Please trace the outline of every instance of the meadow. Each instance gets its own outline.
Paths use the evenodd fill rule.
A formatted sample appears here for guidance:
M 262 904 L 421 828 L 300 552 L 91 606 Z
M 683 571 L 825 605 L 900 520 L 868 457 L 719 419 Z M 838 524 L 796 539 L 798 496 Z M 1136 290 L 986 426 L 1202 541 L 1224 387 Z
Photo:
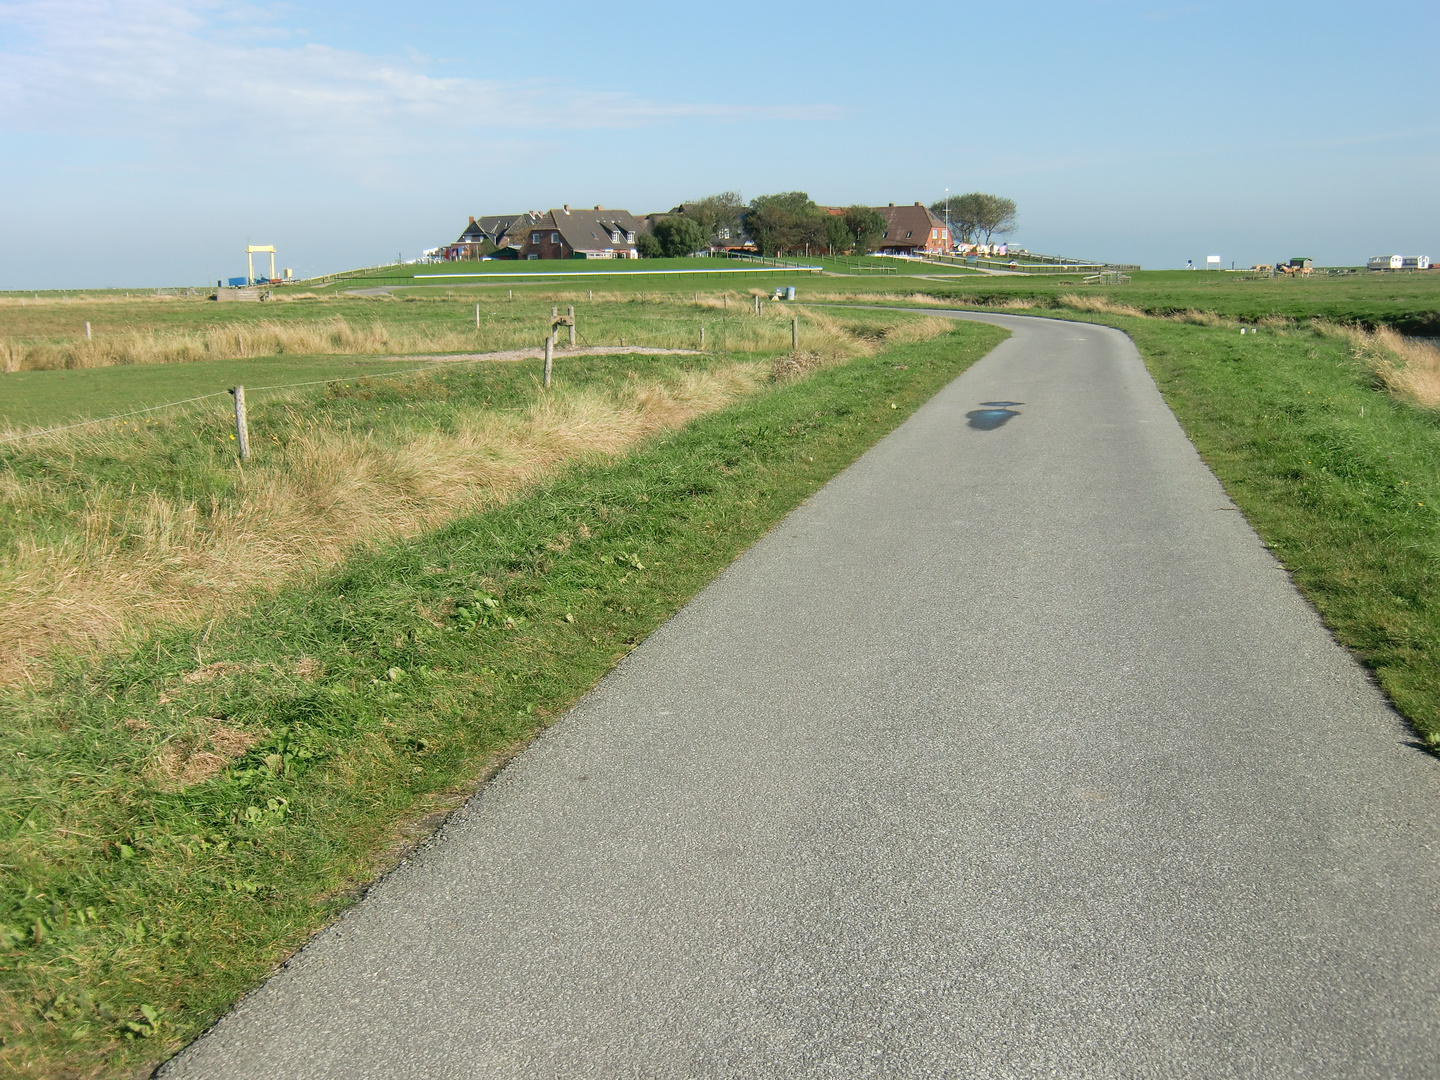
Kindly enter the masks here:
M 0 1060 L 18 1075 L 129 1075 L 181 1045 L 356 896 L 513 752 L 764 531 L 1004 336 L 990 327 L 826 304 L 970 307 L 1109 323 L 1129 333 L 1196 447 L 1336 635 L 1368 666 L 1427 748 L 1440 747 L 1440 352 L 1409 336 L 1440 325 L 1440 273 L 1246 281 L 1222 274 L 1156 272 L 1117 286 L 1085 286 L 1080 279 L 828 274 L 794 279 L 801 303 L 752 305 L 779 283 L 611 282 L 603 290 L 537 283 L 279 290 L 272 304 L 215 304 L 197 297 L 0 297 L 0 346 L 19 369 L 0 376 L 0 806 Z M 582 343 L 687 351 L 557 359 L 555 388 L 541 389 L 537 361 L 456 359 L 540 343 L 552 308 L 574 304 Z M 236 462 L 228 386 L 260 387 L 251 398 L 252 461 Z M 48 428 L 206 394 L 206 400 L 43 435 Z
M 1005 336 L 995 328 L 860 311 L 831 323 L 836 349 L 568 360 L 549 394 L 537 387 L 534 362 L 445 367 L 396 379 L 341 383 L 257 417 L 257 456 L 241 473 L 219 427 L 138 432 L 106 427 L 94 445 L 62 433 L 0 460 L 10 486 L 35 484 L 7 544 L 11 557 L 49 545 L 41 570 L 66 552 L 99 568 L 70 606 L 107 591 L 127 625 L 52 641 L 0 695 L 3 985 L 0 1060 L 17 1075 L 127 1075 L 170 1054 L 347 904 L 498 765 L 774 523 Z M 164 542 L 90 522 L 97 487 L 122 504 L 133 487 L 147 502 L 196 511 L 169 515 Z M 297 510 L 311 516 L 237 544 L 216 522 L 247 507 L 264 522 Z M 153 579 L 151 617 L 121 578 L 185 573 L 187 561 L 214 549 L 221 559 L 183 584 Z M 260 575 L 235 594 L 204 597 L 238 550 Z M 362 476 L 334 476 L 336 455 L 363 459 Z M 379 532 L 333 535 L 357 513 Z M 283 559 L 298 530 L 311 562 Z

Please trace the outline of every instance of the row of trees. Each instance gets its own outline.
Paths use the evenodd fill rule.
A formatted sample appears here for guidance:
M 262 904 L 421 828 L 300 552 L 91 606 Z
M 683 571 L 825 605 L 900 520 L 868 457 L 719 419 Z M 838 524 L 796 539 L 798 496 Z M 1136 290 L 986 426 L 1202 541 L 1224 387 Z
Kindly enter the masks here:
M 930 210 L 941 218 L 949 221 L 953 237 L 964 243 L 982 242 L 988 245 L 994 236 L 1001 236 L 1013 231 L 1016 226 L 1016 204 L 1014 200 L 980 192 L 971 192 L 932 204 Z
M 640 235 L 637 245 L 643 257 L 679 257 L 704 248 L 714 241 L 747 233 L 763 254 L 865 252 L 875 249 L 887 226 L 884 217 L 871 207 L 853 205 L 837 216 L 818 206 L 804 191 L 760 196 L 746 204 L 736 192 L 725 192 L 685 204 L 685 212 L 660 219 L 649 234 Z M 983 234 L 985 243 L 1015 228 L 1015 201 L 981 193 L 971 193 L 934 204 L 930 210 L 943 218 L 947 216 L 960 239 L 970 243 Z

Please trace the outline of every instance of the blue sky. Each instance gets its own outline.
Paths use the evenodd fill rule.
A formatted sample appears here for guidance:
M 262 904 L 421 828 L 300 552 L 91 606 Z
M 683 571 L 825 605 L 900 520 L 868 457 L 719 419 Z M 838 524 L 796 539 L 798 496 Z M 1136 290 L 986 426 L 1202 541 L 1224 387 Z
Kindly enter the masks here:
M 1440 256 L 1440 5 L 1429 3 L 1167 3 L 1112 0 L 863 4 L 741 1 L 721 6 L 648 3 L 233 3 L 221 0 L 0 0 L 0 288 L 196 284 L 243 272 L 245 243 L 275 243 L 281 263 L 307 274 L 384 261 L 453 239 L 469 215 L 597 203 L 643 213 L 728 188 L 746 196 L 800 188 L 824 204 L 931 201 L 950 191 L 989 190 L 1019 203 L 1018 241 L 1034 250 L 1171 268 L 1215 253 L 1242 265 L 1305 253 L 1329 265 L 1392 252 Z

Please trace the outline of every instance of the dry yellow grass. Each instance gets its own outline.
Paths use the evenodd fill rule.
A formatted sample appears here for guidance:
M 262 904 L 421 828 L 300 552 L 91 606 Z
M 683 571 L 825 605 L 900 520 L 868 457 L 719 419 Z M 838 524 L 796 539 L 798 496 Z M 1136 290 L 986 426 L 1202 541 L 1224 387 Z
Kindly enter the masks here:
M 779 356 L 772 364 L 770 379 L 777 382 L 794 381 L 817 369 L 857 355 L 872 355 L 884 345 L 928 340 L 952 328 L 949 320 L 935 316 L 898 318 L 892 321 L 874 321 L 861 326 L 846 323 L 838 313 L 797 307 L 796 312 L 803 312 L 805 328 L 801 339 L 806 348 Z
M 230 504 L 203 508 L 179 499 L 97 485 L 89 495 L 82 525 L 70 538 L 27 537 L 0 561 L 0 682 L 11 682 L 44 674 L 40 659 L 55 646 L 97 651 L 128 635 L 163 624 L 199 625 L 257 590 L 330 565 L 354 545 L 415 533 L 459 514 L 503 501 L 571 460 L 619 452 L 646 437 L 728 404 L 762 384 L 769 372 L 762 362 L 738 362 L 658 381 L 631 380 L 619 393 L 558 389 L 517 414 L 477 410 L 461 417 L 457 430 L 382 436 L 320 426 L 298 406 L 292 411 L 296 438 L 246 469 L 243 490 Z M 53 438 L 60 454 L 104 456 L 108 441 L 127 437 L 121 432 L 85 429 Z M 0 508 L 48 498 L 44 482 L 0 475 Z
M 1385 326 L 1373 332 L 1359 327 L 1316 324 L 1321 332 L 1340 336 L 1348 340 L 1355 355 L 1375 372 L 1392 394 L 1427 408 L 1440 408 L 1440 348 L 1428 343 L 1408 338 Z
M 941 307 L 955 307 L 955 301 L 942 299 L 925 293 L 915 292 L 907 295 L 896 292 L 811 292 L 807 289 L 806 296 L 818 302 L 853 303 L 877 303 L 892 304 L 898 301 Z
M 1118 303 L 1105 296 L 1097 296 L 1068 293 L 1057 297 L 1059 303 L 1074 310 L 1103 314 L 1111 314 L 1138 317 L 1146 317 L 1146 313 L 1139 309 L 1129 305 Z
M 617 453 L 649 436 L 734 401 L 770 378 L 796 378 L 813 369 L 895 343 L 925 340 L 950 329 L 948 320 L 896 312 L 859 314 L 776 304 L 755 318 L 745 297 L 720 295 L 632 307 L 633 297 L 608 306 L 613 327 L 640 328 L 646 346 L 693 346 L 693 310 L 720 308 L 719 318 L 707 321 L 710 348 L 729 353 L 788 351 L 792 316 L 801 316 L 800 358 L 778 364 L 741 361 L 652 381 L 632 380 L 616 393 L 561 387 L 517 413 L 478 409 L 461 415 L 452 430 L 354 433 L 319 420 L 295 397 L 287 407 L 292 438 L 246 466 L 239 494 L 222 504 L 200 505 L 159 493 L 97 482 L 65 535 L 26 535 L 0 558 L 0 683 L 44 677 L 44 658 L 54 647 L 93 652 L 161 625 L 200 625 L 260 591 L 331 565 L 353 546 L 419 532 L 461 514 L 504 501 L 574 459 Z M 177 362 L 203 355 L 350 352 L 384 354 L 475 349 L 476 334 L 424 327 L 404 331 L 332 317 L 304 322 L 265 321 L 186 332 L 159 331 L 71 344 L 94 347 L 86 362 Z M 80 428 L 43 437 L 50 452 L 72 461 L 124 457 L 124 444 L 139 431 L 122 426 Z M 20 513 L 71 497 L 47 486 L 44 471 L 25 477 L 0 472 L 0 512 Z M 529 345 L 532 327 L 495 327 L 485 345 Z M 147 432 L 185 426 L 183 412 L 147 421 Z
M 396 354 L 474 350 L 478 342 L 474 330 L 429 327 L 395 328 L 377 319 L 361 323 L 334 316 L 310 321 L 261 320 L 245 323 L 233 322 L 198 330 L 132 329 L 55 343 L 0 340 L 0 365 L 6 372 L 85 368 L 133 364 L 168 364 L 210 359 L 230 359 L 291 354 Z M 496 328 L 485 337 L 485 347 L 499 349 L 534 343 L 535 328 Z
M 146 770 L 148 781 L 162 790 L 178 791 L 203 782 L 223 771 L 230 762 L 241 756 L 260 740 L 261 734 L 231 728 L 216 720 L 205 719 L 202 730 L 166 743 L 151 760 Z
M 330 313 L 318 305 L 300 318 L 233 320 L 198 328 L 123 327 L 85 336 L 47 337 L 52 324 L 30 336 L 0 338 L 0 370 L 7 372 L 159 364 L 290 355 L 406 355 L 500 351 L 537 346 L 544 336 L 545 305 L 576 304 L 582 341 L 595 345 L 639 345 L 662 348 L 695 348 L 701 323 L 707 326 L 709 347 L 733 352 L 786 348 L 792 307 L 767 303 L 760 318 L 752 316 L 749 297 L 734 293 L 706 294 L 695 300 L 671 297 L 645 301 L 634 295 L 598 293 L 589 305 L 590 293 L 558 292 L 527 297 L 527 303 L 510 306 L 489 297 L 480 302 L 487 316 L 478 330 L 467 320 L 424 320 L 394 315 L 397 305 L 372 298 L 376 314 L 357 317 Z M 717 310 L 721 317 L 713 321 L 697 315 Z

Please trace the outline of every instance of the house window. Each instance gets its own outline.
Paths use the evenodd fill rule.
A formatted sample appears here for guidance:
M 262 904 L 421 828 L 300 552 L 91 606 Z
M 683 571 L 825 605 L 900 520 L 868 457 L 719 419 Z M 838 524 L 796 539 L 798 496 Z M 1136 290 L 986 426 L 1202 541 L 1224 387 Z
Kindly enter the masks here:
M 882 234 L 882 239 L 888 239 L 888 230 Z
M 553 244 L 559 244 L 559 234 L 553 231 L 550 235 L 550 242 Z
M 913 237 L 913 231 L 907 231 L 904 238 L 909 239 Z
M 718 233 L 718 238 L 728 240 L 730 237 L 730 230 L 727 228 L 721 228 Z
M 628 232 L 625 234 L 626 238 L 626 242 L 631 244 L 635 243 L 635 232 Z
M 539 232 L 533 232 L 531 235 L 531 243 L 535 245 L 542 243 L 543 234 Z
M 932 229 L 931 236 L 932 241 L 939 238 L 939 229 Z

